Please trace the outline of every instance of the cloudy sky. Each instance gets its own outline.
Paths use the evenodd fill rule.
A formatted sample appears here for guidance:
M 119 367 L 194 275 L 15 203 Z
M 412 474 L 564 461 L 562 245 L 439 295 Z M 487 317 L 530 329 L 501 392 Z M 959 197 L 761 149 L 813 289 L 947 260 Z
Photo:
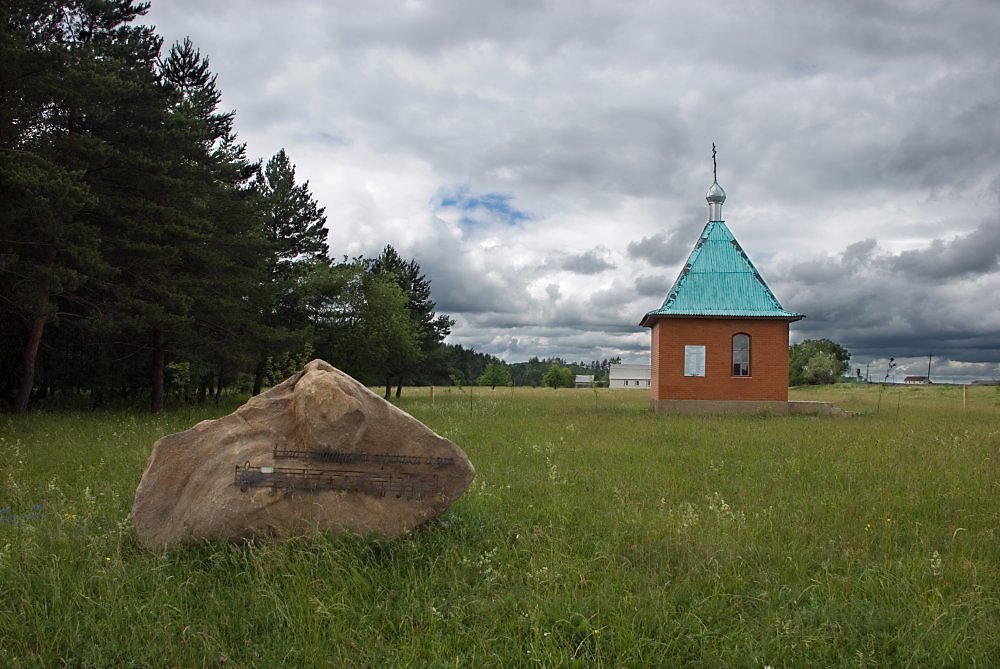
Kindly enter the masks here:
M 645 312 L 659 307 L 708 217 L 704 194 L 712 182 L 711 142 L 718 144 L 719 180 L 728 193 L 723 217 L 785 308 L 808 315 L 792 327 L 792 340 L 828 337 L 850 348 L 854 365 L 881 381 L 889 355 L 902 362 L 896 376 L 925 373 L 932 353 L 934 379 L 1000 378 L 1000 3 L 989 1 L 794 1 L 632 2 L 619 0 L 499 1 L 154 0 L 144 23 L 155 25 L 168 44 L 190 36 L 217 74 L 225 108 L 237 110 L 236 127 L 251 156 L 266 159 L 284 147 L 326 212 L 334 255 L 376 255 L 387 242 L 422 265 L 440 310 L 457 320 L 450 340 L 516 362 L 533 355 L 589 360 L 621 355 L 626 362 L 648 361 L 649 331 L 636 326 Z

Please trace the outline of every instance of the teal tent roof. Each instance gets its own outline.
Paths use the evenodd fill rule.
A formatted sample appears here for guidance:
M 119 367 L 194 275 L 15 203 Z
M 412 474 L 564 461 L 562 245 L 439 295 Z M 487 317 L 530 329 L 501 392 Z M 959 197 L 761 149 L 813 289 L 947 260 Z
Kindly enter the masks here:
M 650 327 L 654 319 L 666 317 L 729 317 L 777 319 L 795 321 L 803 318 L 802 314 L 784 310 L 746 254 L 723 221 L 709 221 L 661 307 L 646 314 L 639 325 Z

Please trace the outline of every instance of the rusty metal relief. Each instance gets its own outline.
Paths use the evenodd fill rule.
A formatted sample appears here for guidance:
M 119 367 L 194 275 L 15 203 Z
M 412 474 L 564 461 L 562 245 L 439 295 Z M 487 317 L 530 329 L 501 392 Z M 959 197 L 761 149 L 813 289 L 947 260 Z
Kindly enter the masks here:
M 392 497 L 418 500 L 440 489 L 438 477 L 434 471 L 455 466 L 454 459 L 449 457 L 431 457 L 390 454 L 331 451 L 304 451 L 280 450 L 275 446 L 272 455 L 274 460 L 305 460 L 315 464 L 302 467 L 251 465 L 249 461 L 242 465 L 236 465 L 234 483 L 244 492 L 251 487 L 269 487 L 271 492 L 299 490 L 313 492 L 325 490 L 337 490 L 361 493 L 378 497 Z M 395 465 L 391 471 L 386 471 L 386 465 Z M 355 465 L 349 469 L 336 465 Z M 401 466 L 406 467 L 406 471 L 400 471 Z

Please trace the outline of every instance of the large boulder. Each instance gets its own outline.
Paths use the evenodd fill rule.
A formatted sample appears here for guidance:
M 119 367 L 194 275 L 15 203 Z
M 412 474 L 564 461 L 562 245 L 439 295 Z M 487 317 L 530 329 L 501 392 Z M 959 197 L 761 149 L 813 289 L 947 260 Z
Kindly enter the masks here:
M 223 418 L 201 422 L 185 432 L 165 436 L 155 443 L 151 458 L 137 490 L 131 516 L 139 543 L 154 549 L 176 543 L 218 539 L 234 541 L 263 535 L 285 537 L 320 531 L 398 537 L 444 512 L 469 487 L 476 472 L 461 449 L 324 361 L 313 360 L 298 373 Z

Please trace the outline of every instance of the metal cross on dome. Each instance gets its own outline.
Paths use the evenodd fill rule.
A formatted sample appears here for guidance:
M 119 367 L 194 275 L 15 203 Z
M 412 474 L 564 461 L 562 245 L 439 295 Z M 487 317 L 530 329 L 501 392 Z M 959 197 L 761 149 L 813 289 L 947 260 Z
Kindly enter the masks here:
M 716 148 L 715 143 L 713 141 L 712 146 L 713 172 L 713 178 L 716 183 L 718 181 L 717 176 Z

